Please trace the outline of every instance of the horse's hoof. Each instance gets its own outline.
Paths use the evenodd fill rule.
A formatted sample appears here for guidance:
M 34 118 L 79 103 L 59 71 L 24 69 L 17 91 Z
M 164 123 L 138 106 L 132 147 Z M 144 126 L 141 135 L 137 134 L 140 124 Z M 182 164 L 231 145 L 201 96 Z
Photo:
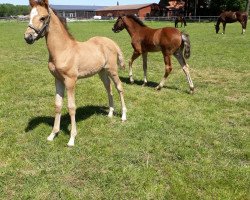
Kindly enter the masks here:
M 142 87 L 148 86 L 146 85 L 148 84 L 144 82 L 142 85 Z
M 133 84 L 134 84 L 134 80 L 130 80 L 130 83 Z
M 52 133 L 47 137 L 47 141 L 53 141 L 56 135 L 53 133 Z
M 74 138 L 70 138 L 69 142 L 67 144 L 68 147 L 73 147 L 74 145 Z
M 189 93 L 192 94 L 194 94 L 194 88 L 190 88 L 190 89 Z
M 155 90 L 159 91 L 163 88 L 162 87 L 158 85 L 159 86 L 155 87 Z

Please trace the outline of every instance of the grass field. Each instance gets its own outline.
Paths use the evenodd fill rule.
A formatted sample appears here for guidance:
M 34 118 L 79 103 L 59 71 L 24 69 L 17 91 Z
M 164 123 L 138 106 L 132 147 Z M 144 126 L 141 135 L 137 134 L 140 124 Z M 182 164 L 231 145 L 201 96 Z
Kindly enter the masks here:
M 143 76 L 141 57 L 134 64 L 134 77 L 136 81 L 134 85 L 128 84 L 128 61 L 132 53 L 129 34 L 125 31 L 115 35 L 111 30 L 114 22 L 75 22 L 69 24 L 70 32 L 79 40 L 84 40 L 97 35 L 106 36 L 116 41 L 123 50 L 127 65 L 126 71 L 119 71 L 124 86 L 128 120 L 123 124 L 120 119 L 121 109 L 118 94 L 114 91 L 117 115 L 112 119 L 107 117 L 108 105 L 107 95 L 98 76 L 78 81 L 76 92 L 77 116 L 76 116 L 78 132 L 75 147 L 71 148 L 66 147 L 69 137 L 70 122 L 65 99 L 62 120 L 62 129 L 58 137 L 52 142 L 45 141 L 51 131 L 54 117 L 54 80 L 47 68 L 48 54 L 44 38 L 30 46 L 25 43 L 23 35 L 28 23 L 0 22 L 0 199 L 228 199 L 249 199 L 250 177 L 249 159 L 250 97 L 250 31 L 248 27 L 245 35 L 241 35 L 240 23 L 228 24 L 225 35 L 215 33 L 213 23 L 199 23 L 188 24 L 184 31 L 190 34 L 191 44 L 191 57 L 188 61 L 191 68 L 191 76 L 196 88 L 194 95 L 188 94 L 188 84 L 182 71 L 173 57 L 173 70 L 164 87 L 160 92 L 154 90 L 154 86 L 160 81 L 165 70 L 161 53 L 149 54 L 148 71 L 149 87 L 141 87 Z M 148 26 L 154 27 L 173 26 L 173 24 L 162 22 L 146 22 Z

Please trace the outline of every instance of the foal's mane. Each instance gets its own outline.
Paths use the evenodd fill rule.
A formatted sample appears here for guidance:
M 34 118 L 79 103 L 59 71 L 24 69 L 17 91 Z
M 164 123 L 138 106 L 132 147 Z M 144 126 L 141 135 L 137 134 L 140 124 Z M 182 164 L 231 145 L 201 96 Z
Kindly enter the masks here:
M 66 31 L 68 35 L 71 39 L 75 39 L 74 38 L 70 32 L 69 31 L 67 24 L 66 18 L 65 18 L 58 14 L 55 10 L 51 8 L 54 13 L 58 18 L 61 23 Z
M 146 25 L 138 18 L 134 15 L 132 14 L 127 15 L 125 16 L 132 19 L 140 25 L 144 27 L 146 27 Z

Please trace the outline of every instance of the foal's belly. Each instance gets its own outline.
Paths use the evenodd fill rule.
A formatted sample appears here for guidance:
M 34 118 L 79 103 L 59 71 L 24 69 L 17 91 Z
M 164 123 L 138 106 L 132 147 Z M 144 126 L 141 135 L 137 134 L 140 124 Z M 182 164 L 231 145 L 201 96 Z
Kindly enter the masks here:
M 144 52 L 156 52 L 161 51 L 161 46 L 156 44 L 156 45 L 153 44 L 151 45 L 142 46 L 143 53 Z
M 104 56 L 97 52 L 93 53 L 95 54 L 88 53 L 77 58 L 78 59 L 79 59 L 77 66 L 78 72 L 78 78 L 84 78 L 92 76 L 97 73 L 102 69 L 105 67 L 105 60 Z

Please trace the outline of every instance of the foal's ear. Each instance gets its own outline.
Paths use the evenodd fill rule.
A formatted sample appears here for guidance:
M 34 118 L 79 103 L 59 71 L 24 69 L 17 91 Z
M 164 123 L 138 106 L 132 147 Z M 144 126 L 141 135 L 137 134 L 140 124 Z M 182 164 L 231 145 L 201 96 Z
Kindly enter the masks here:
M 37 4 L 35 0 L 29 0 L 29 3 L 31 7 L 33 7 Z
M 29 0 L 30 6 L 33 7 L 37 5 L 43 6 L 47 8 L 49 7 L 49 3 L 48 0 Z

